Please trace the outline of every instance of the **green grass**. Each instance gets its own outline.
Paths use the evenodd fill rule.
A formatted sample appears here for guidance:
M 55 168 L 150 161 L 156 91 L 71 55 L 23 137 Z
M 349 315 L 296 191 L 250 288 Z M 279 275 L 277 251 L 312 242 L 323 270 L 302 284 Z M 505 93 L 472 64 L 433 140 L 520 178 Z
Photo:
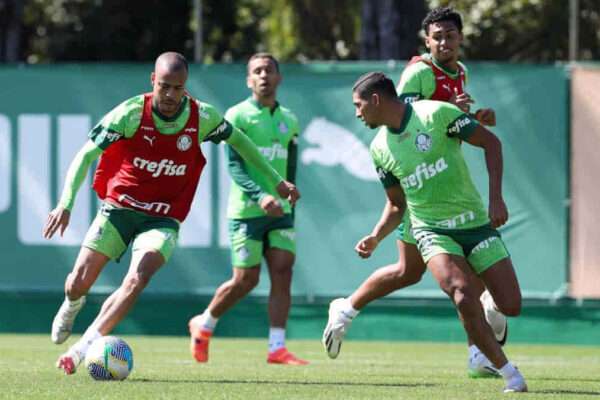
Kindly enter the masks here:
M 473 380 L 466 377 L 466 347 L 460 344 L 409 342 L 376 342 L 346 341 L 338 360 L 328 360 L 318 341 L 289 341 L 288 348 L 311 361 L 310 365 L 302 367 L 276 366 L 266 364 L 266 340 L 228 339 L 212 339 L 210 363 L 203 365 L 196 364 L 189 355 L 187 337 L 124 336 L 134 352 L 134 369 L 128 380 L 121 382 L 96 382 L 82 369 L 73 376 L 62 375 L 54 366 L 55 359 L 68 347 L 52 345 L 48 336 L 32 335 L 0 335 L 0 399 L 223 399 L 427 399 L 488 399 L 522 397 L 529 399 L 597 399 L 600 394 L 600 348 L 580 346 L 509 345 L 506 349 L 511 360 L 517 364 L 527 379 L 531 393 L 507 395 L 500 394 L 504 382 L 498 379 Z

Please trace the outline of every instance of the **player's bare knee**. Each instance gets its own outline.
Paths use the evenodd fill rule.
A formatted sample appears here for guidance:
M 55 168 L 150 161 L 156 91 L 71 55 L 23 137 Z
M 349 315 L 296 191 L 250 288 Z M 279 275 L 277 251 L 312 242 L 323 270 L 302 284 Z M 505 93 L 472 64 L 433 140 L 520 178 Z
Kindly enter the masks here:
M 123 286 L 124 290 L 128 293 L 138 293 L 142 291 L 146 287 L 150 280 L 150 277 L 140 273 L 135 273 L 127 276 L 124 281 Z
M 507 316 L 515 317 L 520 315 L 522 306 L 522 302 L 520 294 L 505 299 L 501 302 L 496 302 L 496 306 L 500 312 Z
M 236 289 L 246 293 L 251 291 L 255 287 L 259 284 L 259 274 L 254 274 L 248 273 L 246 274 L 241 274 L 235 277 L 233 281 L 233 285 Z

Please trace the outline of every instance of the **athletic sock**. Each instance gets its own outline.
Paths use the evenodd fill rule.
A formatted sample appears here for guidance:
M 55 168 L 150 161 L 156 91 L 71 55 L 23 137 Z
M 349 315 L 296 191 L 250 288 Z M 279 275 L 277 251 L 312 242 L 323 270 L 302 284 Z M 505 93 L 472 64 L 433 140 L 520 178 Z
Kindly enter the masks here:
M 269 352 L 272 353 L 280 349 L 285 347 L 285 329 L 277 327 L 270 327 L 269 332 Z
M 341 307 L 340 311 L 341 311 L 343 315 L 349 319 L 353 319 L 358 315 L 360 311 L 355 309 L 352 305 L 351 302 L 350 297 L 346 298 L 345 297 L 341 303 Z
M 512 378 L 518 375 L 520 376 L 520 374 L 518 370 L 513 366 L 511 362 L 507 362 L 503 367 L 499 369 L 499 371 L 503 378 L 507 381 L 508 381 Z
M 217 324 L 219 319 L 214 317 L 211 313 L 209 309 L 207 308 L 201 316 L 201 329 L 204 330 L 208 331 L 212 333 L 214 330 Z
M 474 344 L 470 346 L 469 346 L 468 350 L 469 354 L 469 358 L 473 358 L 473 357 L 481 352 L 478 347 Z
M 74 344 L 72 348 L 77 351 L 84 356 L 92 343 L 103 335 L 92 325 L 86 330 L 84 334 L 79 340 L 79 341 Z

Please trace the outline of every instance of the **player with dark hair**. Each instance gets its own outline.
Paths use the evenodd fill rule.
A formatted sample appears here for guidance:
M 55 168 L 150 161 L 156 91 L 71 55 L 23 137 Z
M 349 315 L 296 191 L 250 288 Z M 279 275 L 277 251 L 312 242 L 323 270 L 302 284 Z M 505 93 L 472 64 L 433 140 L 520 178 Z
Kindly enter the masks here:
M 397 91 L 400 99 L 407 103 L 425 99 L 438 100 L 453 103 L 467 113 L 473 100 L 465 91 L 468 71 L 458 58 L 462 41 L 462 20 L 460 14 L 448 7 L 439 7 L 428 13 L 422 24 L 425 35 L 425 43 L 431 53 L 414 57 L 403 72 Z M 369 303 L 396 290 L 418 283 L 426 271 L 426 267 L 420 256 L 416 246 L 416 240 L 411 236 L 408 215 L 405 215 L 396 232 L 397 245 L 399 257 L 396 263 L 376 270 L 348 299 L 339 300 L 332 304 L 340 310 L 354 316 Z M 508 330 L 507 319 L 488 291 L 480 284 L 481 299 L 488 322 L 492 327 L 498 341 L 502 344 L 506 341 Z M 498 371 L 469 338 L 469 346 L 468 375 L 474 378 L 499 376 Z M 493 109 L 480 109 L 474 115 L 485 125 L 495 125 L 495 115 Z M 382 219 L 390 214 L 390 210 L 386 207 L 382 214 Z M 357 247 L 358 254 L 365 259 L 369 255 L 364 253 Z
M 437 101 L 423 101 L 406 104 L 388 91 L 391 81 L 382 73 L 370 73 L 359 78 L 353 92 L 353 101 L 358 118 L 371 128 L 382 126 L 371 145 L 370 151 L 387 196 L 386 210 L 372 232 L 359 242 L 356 249 L 362 256 L 369 257 L 380 241 L 393 231 L 407 210 L 420 256 L 442 289 L 454 303 L 467 334 L 492 363 L 506 381 L 505 392 L 527 391 L 527 386 L 521 374 L 506 358 L 490 327 L 486 322 L 479 298 L 478 276 L 508 315 L 518 315 L 521 307 L 521 292 L 508 252 L 496 228 L 506 223 L 508 214 L 502 195 L 502 157 L 501 144 L 497 137 L 471 117 L 453 105 Z M 472 181 L 460 147 L 462 141 L 483 149 L 489 176 L 489 204 L 487 212 Z M 324 334 L 324 344 L 330 357 L 337 356 L 346 325 L 339 317 L 339 308 L 332 303 L 328 325 Z
M 285 332 L 291 301 L 290 291 L 293 265 L 295 260 L 295 236 L 293 206 L 276 193 L 274 186 L 267 181 L 257 169 L 245 163 L 236 150 L 227 146 L 232 185 L 230 190 L 228 213 L 233 271 L 232 278 L 219 287 L 209 305 L 203 313 L 191 319 L 189 323 L 192 356 L 199 362 L 208 362 L 209 341 L 219 318 L 258 284 L 262 258 L 266 260 L 271 284 L 268 303 L 268 312 L 270 321 L 268 362 L 274 364 L 303 365 L 308 363 L 287 350 L 285 343 Z M 247 70 L 247 85 L 252 93 L 251 97 L 229 109 L 226 114 L 226 118 L 256 144 L 275 170 L 289 181 L 295 182 L 297 158 L 297 142 L 299 126 L 296 116 L 287 108 L 276 101 L 277 88 L 282 80 L 277 60 L 270 53 L 257 53 L 249 59 Z
M 300 196 L 294 185 L 284 180 L 266 161 L 252 142 L 242 133 L 223 118 L 213 106 L 193 99 L 185 90 L 188 73 L 187 61 L 179 53 L 167 52 L 158 57 L 150 77 L 152 92 L 134 97 L 122 103 L 106 115 L 91 131 L 88 140 L 70 165 L 58 206 L 50 213 L 43 231 L 44 237 L 50 239 L 58 230 L 62 234 L 69 224 L 70 212 L 77 192 L 84 180 L 93 161 L 100 157 L 95 174 L 93 186 L 103 203 L 85 238 L 74 266 L 65 283 L 65 299 L 53 320 L 51 338 L 54 343 L 63 343 L 70 336 L 75 318 L 85 302 L 85 296 L 107 263 L 112 259 L 119 260 L 131 242 L 132 256 L 130 267 L 119 288 L 106 299 L 98 315 L 81 338 L 58 359 L 57 366 L 67 374 L 74 373 L 94 340 L 109 333 L 127 314 L 156 271 L 168 261 L 177 243 L 179 227 L 188 214 L 206 160 L 199 145 L 205 141 L 226 142 L 261 173 L 263 178 L 277 190 L 277 194 L 293 203 Z

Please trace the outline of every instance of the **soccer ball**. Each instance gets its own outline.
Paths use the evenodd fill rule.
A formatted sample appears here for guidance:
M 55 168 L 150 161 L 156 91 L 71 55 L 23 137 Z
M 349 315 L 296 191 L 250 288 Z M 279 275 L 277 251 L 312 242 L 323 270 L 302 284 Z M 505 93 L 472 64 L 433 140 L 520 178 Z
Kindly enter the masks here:
M 85 366 L 91 377 L 97 380 L 125 380 L 133 368 L 133 358 L 132 351 L 128 344 L 122 339 L 112 336 L 104 336 L 94 341 L 91 345 L 86 354 L 85 361 Z

